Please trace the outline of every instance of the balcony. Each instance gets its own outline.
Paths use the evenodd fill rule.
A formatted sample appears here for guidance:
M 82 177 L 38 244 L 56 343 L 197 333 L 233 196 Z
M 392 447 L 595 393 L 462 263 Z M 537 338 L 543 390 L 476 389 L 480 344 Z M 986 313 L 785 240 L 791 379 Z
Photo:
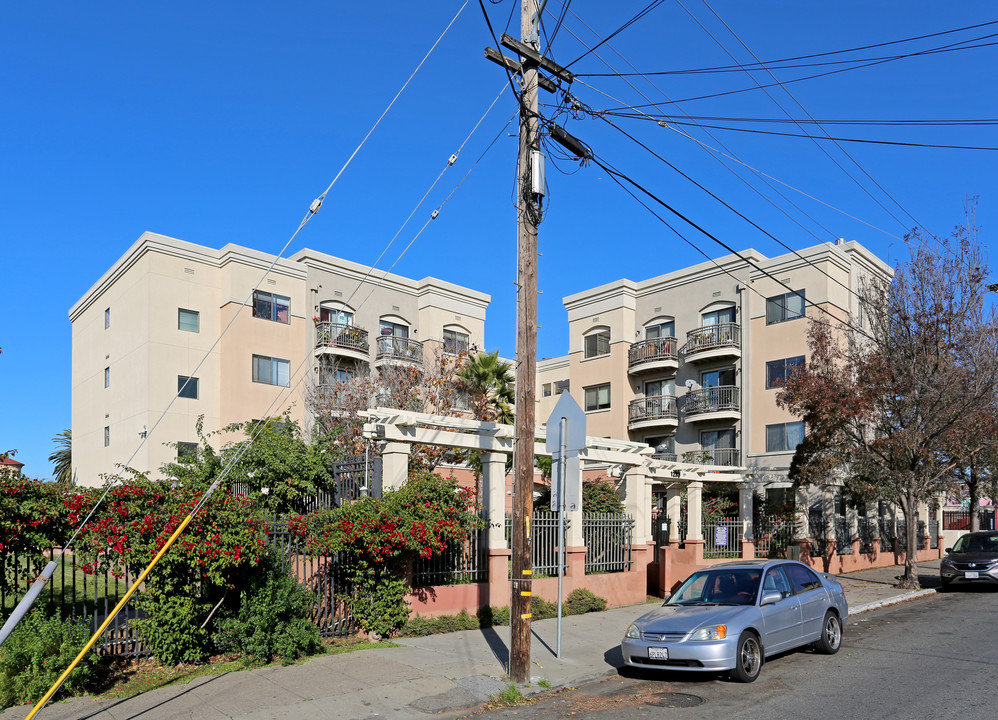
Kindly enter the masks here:
M 375 367 L 393 363 L 416 367 L 423 367 L 423 349 L 422 342 L 403 337 L 389 336 L 379 336 L 376 341 L 376 350 Z
M 702 362 L 710 360 L 738 358 L 742 356 L 740 347 L 741 337 L 740 326 L 735 323 L 719 323 L 698 328 L 687 333 L 687 342 L 683 349 L 687 360 L 691 362 Z
M 654 428 L 660 428 L 667 431 L 674 431 L 678 424 L 678 415 L 675 396 L 670 395 L 644 397 L 630 402 L 628 410 L 628 426 L 630 430 Z
M 315 324 L 316 336 L 315 348 L 317 354 L 326 354 L 363 361 L 369 361 L 369 351 L 368 332 L 356 326 L 330 322 L 319 322 Z
M 668 462 L 677 462 L 677 453 L 662 452 L 664 453 L 654 453 L 652 456 L 653 459 Z
M 714 420 L 740 420 L 740 394 L 738 386 L 718 386 L 716 387 L 707 387 L 689 391 L 686 397 L 684 409 L 686 420 L 690 422 L 698 422 Z
M 737 448 L 704 448 L 704 449 L 682 452 L 682 461 L 686 463 L 693 463 L 703 465 L 712 465 L 730 467 L 737 467 L 740 463 L 740 450 Z
M 628 370 L 630 374 L 636 374 L 655 371 L 670 371 L 674 374 L 678 368 L 678 361 L 677 340 L 673 337 L 663 337 L 636 342 L 630 346 L 628 360 Z

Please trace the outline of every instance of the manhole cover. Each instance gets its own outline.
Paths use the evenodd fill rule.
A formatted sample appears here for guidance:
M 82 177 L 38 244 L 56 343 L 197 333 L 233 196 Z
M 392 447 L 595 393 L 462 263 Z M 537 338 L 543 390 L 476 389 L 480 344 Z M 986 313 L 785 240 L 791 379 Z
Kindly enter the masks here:
M 642 703 L 651 706 L 669 708 L 681 708 L 694 707 L 703 703 L 704 699 L 698 696 L 684 693 L 669 692 L 655 693 L 652 697 Z

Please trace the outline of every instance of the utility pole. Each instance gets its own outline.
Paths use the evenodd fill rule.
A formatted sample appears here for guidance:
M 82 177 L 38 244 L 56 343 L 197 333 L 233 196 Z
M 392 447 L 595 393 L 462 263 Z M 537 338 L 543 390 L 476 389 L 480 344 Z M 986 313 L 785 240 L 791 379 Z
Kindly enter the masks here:
M 540 211 L 540 202 L 535 183 L 543 178 L 543 170 L 534 164 L 539 161 L 538 118 L 538 62 L 530 57 L 521 54 L 522 89 L 520 109 L 517 198 L 518 227 L 517 262 L 517 357 L 515 415 L 515 433 L 512 552 L 511 646 L 509 675 L 514 682 L 525 685 L 530 680 L 530 635 L 532 572 L 531 530 L 534 464 L 537 297 L 537 227 Z M 538 17 L 538 0 L 521 0 L 521 42 L 539 54 Z

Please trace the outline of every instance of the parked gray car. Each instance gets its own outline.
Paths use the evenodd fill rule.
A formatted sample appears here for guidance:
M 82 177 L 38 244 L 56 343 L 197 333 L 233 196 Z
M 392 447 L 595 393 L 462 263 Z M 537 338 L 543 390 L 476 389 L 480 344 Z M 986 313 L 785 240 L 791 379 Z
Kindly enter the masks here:
M 834 654 L 840 647 L 848 609 L 842 586 L 830 575 L 817 573 L 804 563 L 783 560 L 734 562 L 711 566 L 693 574 L 658 608 L 642 616 L 627 628 L 621 647 L 625 663 L 634 667 L 705 672 L 727 672 L 737 681 L 752 682 L 759 676 L 765 657 L 812 643 L 819 652 Z
M 955 581 L 998 583 L 998 531 L 980 531 L 961 535 L 952 548 L 946 548 L 947 555 L 940 562 L 940 581 L 944 587 Z

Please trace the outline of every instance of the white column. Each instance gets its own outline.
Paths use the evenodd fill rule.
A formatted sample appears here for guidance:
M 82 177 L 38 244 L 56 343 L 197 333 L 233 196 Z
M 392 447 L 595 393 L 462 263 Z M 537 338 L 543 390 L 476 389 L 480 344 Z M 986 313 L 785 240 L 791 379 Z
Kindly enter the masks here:
M 408 480 L 408 464 L 410 447 L 408 443 L 388 442 L 382 451 L 382 487 L 384 492 L 400 487 Z
M 693 481 L 688 484 L 687 489 L 687 540 L 703 541 L 702 513 L 702 497 L 703 481 Z
M 482 458 L 483 480 L 483 502 L 488 526 L 487 539 L 489 550 L 507 549 L 505 535 L 506 483 L 505 461 L 506 455 L 499 453 L 483 453 Z
M 682 502 L 681 493 L 681 488 L 674 484 L 667 489 L 666 498 L 666 514 L 671 523 L 670 530 L 670 542 L 678 542 L 679 538 L 679 525 L 681 514 L 681 506 Z
M 739 517 L 743 526 L 743 539 L 751 541 L 754 537 L 753 529 L 754 487 L 746 484 L 743 482 L 739 487 Z
M 645 473 L 642 468 L 629 468 L 624 475 L 624 511 L 635 521 L 632 539 L 633 544 L 638 545 L 650 542 L 651 504 L 651 486 Z

